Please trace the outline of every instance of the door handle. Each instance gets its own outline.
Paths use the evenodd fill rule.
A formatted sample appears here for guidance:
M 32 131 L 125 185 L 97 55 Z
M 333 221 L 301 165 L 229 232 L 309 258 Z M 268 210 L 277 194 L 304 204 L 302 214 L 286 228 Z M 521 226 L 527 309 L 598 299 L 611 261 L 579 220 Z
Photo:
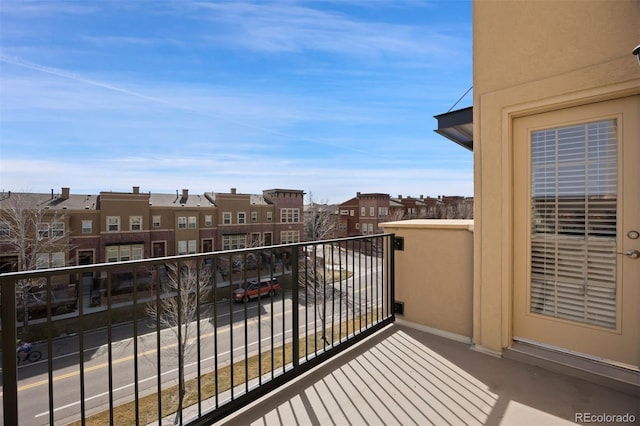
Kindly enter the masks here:
M 636 249 L 630 249 L 623 253 L 616 253 L 619 254 L 623 254 L 630 258 L 635 259 L 636 259 L 640 258 L 640 251 Z

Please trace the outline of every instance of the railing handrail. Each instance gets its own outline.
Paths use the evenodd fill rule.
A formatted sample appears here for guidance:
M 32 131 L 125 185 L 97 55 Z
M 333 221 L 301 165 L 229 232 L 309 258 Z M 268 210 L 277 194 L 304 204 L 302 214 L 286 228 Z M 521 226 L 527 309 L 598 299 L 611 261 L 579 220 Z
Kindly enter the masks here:
M 107 270 L 121 268 L 125 266 L 150 264 L 149 265 L 161 264 L 169 262 L 196 260 L 213 256 L 226 256 L 257 251 L 264 251 L 312 245 L 329 244 L 346 241 L 363 240 L 395 235 L 390 233 L 381 233 L 363 236 L 359 236 L 322 240 L 308 241 L 275 245 L 251 247 L 236 249 L 207 252 L 191 254 L 157 257 L 124 261 L 95 263 L 87 265 L 74 265 L 61 267 L 21 271 L 16 271 L 0 273 L 0 280 L 7 278 L 12 279 L 22 279 L 18 277 L 27 275 L 35 278 L 64 273 L 74 273 L 94 270 L 98 268 Z

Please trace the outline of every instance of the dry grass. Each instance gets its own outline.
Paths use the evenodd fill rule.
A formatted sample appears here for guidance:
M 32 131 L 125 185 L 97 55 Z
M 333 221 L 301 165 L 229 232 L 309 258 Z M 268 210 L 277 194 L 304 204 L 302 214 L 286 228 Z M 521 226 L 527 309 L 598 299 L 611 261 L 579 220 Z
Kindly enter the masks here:
M 293 359 L 293 344 L 288 342 L 284 347 L 281 346 L 251 357 L 246 361 L 240 361 L 231 366 L 222 367 L 213 372 L 201 376 L 201 399 L 205 400 L 216 396 L 216 373 L 218 382 L 218 394 L 232 389 L 231 374 L 233 367 L 233 386 L 243 385 L 247 381 L 256 379 L 260 373 L 264 375 L 274 371 L 283 368 L 284 360 L 288 363 Z M 139 424 L 147 424 L 158 421 L 158 394 L 153 394 L 139 399 Z M 330 341 L 336 342 L 347 336 L 350 330 L 359 329 L 365 325 L 365 316 L 334 326 L 326 331 Z M 162 418 L 175 414 L 178 407 L 178 385 L 162 390 L 160 396 L 162 400 Z M 113 413 L 113 424 L 124 425 L 135 424 L 135 402 L 130 402 L 115 407 Z M 184 403 L 185 408 L 198 403 L 198 382 L 196 378 L 185 382 L 186 392 Z M 313 348 L 324 348 L 321 332 L 307 339 L 300 339 L 300 357 L 305 356 L 307 346 L 312 353 Z M 86 424 L 92 426 L 101 426 L 110 422 L 109 411 L 104 411 L 86 419 Z M 372 324 L 372 314 L 368 313 L 368 322 Z M 263 368 L 258 369 L 260 361 Z M 81 425 L 79 421 L 72 425 Z

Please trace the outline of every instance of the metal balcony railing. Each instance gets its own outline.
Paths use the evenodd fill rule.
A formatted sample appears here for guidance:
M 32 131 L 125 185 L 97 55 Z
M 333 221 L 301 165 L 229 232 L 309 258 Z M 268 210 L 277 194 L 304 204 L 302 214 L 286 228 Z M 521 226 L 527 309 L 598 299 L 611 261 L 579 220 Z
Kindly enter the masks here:
M 2 405 L 4 424 L 147 424 L 164 420 L 182 424 L 211 424 L 341 352 L 394 320 L 394 278 L 393 234 L 370 236 L 111 263 L 2 274 L 0 280 L 2 295 Z M 23 360 L 13 356 L 18 338 L 32 342 L 32 355 Z

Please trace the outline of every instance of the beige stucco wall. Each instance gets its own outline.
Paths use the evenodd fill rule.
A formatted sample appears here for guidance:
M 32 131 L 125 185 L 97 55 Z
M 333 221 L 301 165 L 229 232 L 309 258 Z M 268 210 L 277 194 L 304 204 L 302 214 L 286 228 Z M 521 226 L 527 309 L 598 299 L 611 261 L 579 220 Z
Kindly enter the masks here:
M 383 223 L 384 232 L 392 233 L 404 239 L 404 250 L 395 250 L 395 300 L 404 303 L 404 315 L 397 315 L 399 319 L 447 333 L 470 338 L 472 334 L 473 230 L 473 220 L 416 220 Z
M 474 118 L 474 197 L 475 202 L 474 259 L 474 304 L 473 337 L 476 344 L 491 351 L 499 352 L 511 344 L 512 332 L 513 249 L 513 198 L 518 189 L 513 187 L 512 134 L 513 121 L 520 117 L 623 97 L 640 93 L 640 66 L 630 52 L 640 41 L 640 0 L 592 1 L 509 1 L 475 0 L 473 4 Z

